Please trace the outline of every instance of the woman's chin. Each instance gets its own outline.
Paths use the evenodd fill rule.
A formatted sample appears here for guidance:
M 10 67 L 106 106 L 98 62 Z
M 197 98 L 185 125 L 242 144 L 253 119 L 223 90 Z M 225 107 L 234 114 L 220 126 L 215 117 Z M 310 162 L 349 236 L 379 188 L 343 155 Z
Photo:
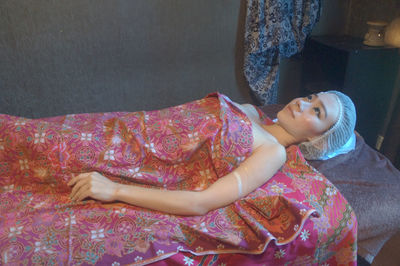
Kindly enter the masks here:
M 277 113 L 277 117 L 278 121 L 282 121 L 281 122 L 285 121 L 289 122 L 293 120 L 293 118 L 292 114 L 289 109 L 285 107 L 285 108 L 280 111 Z

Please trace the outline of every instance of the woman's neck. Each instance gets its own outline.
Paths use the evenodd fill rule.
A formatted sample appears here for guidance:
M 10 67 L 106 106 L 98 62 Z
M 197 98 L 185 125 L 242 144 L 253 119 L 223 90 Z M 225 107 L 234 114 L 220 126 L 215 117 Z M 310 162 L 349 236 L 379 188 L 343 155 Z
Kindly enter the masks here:
M 278 142 L 285 147 L 295 144 L 302 142 L 300 141 L 290 134 L 283 128 L 278 124 L 280 123 L 275 123 L 271 125 L 262 125 L 262 127 L 274 137 L 275 137 Z

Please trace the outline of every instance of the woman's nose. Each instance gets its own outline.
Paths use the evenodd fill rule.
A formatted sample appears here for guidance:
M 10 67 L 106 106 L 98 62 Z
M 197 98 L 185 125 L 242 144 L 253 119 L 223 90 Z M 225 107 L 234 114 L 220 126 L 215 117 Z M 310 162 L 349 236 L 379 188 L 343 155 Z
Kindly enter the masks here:
M 310 103 L 301 99 L 301 101 L 300 99 L 298 103 L 299 107 L 299 111 L 302 112 L 308 107 Z

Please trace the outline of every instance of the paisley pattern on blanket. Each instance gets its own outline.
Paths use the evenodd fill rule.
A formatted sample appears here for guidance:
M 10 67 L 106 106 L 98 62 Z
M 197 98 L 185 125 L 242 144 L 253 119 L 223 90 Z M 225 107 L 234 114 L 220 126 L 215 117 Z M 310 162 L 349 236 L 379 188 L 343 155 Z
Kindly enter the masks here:
M 348 220 L 353 213 L 347 203 L 327 180 L 303 163 L 296 147 L 288 149 L 288 160 L 282 169 L 264 185 L 235 203 L 202 216 L 187 217 L 167 214 L 121 203 L 104 204 L 97 201 L 87 200 L 82 203 L 73 203 L 69 198 L 71 188 L 66 185 L 74 173 L 97 171 L 117 182 L 160 189 L 203 190 L 219 178 L 230 172 L 251 154 L 252 141 L 251 122 L 226 96 L 216 93 L 197 101 L 157 111 L 128 113 L 123 112 L 69 115 L 38 119 L 30 119 L 0 114 L 0 254 L 1 264 L 103 264 L 144 264 L 165 259 L 181 252 L 189 252 L 196 255 L 233 253 L 259 254 L 266 250 L 271 240 L 277 245 L 288 244 L 301 234 L 305 222 L 320 216 L 326 205 L 336 204 L 338 213 L 331 217 L 321 217 L 335 221 L 337 217 L 341 218 L 343 206 L 348 206 Z M 320 251 L 325 255 L 337 238 L 332 235 L 326 223 L 322 222 L 319 226 L 329 234 L 318 239 L 328 246 Z M 351 227 L 347 221 L 334 235 L 340 235 L 343 230 L 351 231 Z

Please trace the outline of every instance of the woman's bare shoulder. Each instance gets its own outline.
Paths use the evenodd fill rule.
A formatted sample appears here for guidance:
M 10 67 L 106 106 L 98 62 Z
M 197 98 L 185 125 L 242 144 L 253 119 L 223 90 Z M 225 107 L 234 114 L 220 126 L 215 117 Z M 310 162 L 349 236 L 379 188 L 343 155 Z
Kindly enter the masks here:
M 232 103 L 237 107 L 243 112 L 244 112 L 249 119 L 254 122 L 259 122 L 260 118 L 259 119 L 259 115 L 257 111 L 253 105 L 245 103 L 246 104 L 239 104 L 235 102 Z
M 249 118 L 258 122 L 260 119 L 259 114 L 254 106 L 251 104 L 245 103 L 247 104 L 242 104 L 241 106 L 246 110 L 246 114 L 250 117 Z
M 252 123 L 253 143 L 253 150 L 257 149 L 261 147 L 265 147 L 262 149 L 270 150 L 275 156 L 279 156 L 284 160 L 286 160 L 286 151 L 285 147 L 278 142 L 276 138 L 263 128 L 259 115 L 259 114 L 254 105 L 250 104 L 241 104 L 233 103 L 238 107 L 245 113 Z

